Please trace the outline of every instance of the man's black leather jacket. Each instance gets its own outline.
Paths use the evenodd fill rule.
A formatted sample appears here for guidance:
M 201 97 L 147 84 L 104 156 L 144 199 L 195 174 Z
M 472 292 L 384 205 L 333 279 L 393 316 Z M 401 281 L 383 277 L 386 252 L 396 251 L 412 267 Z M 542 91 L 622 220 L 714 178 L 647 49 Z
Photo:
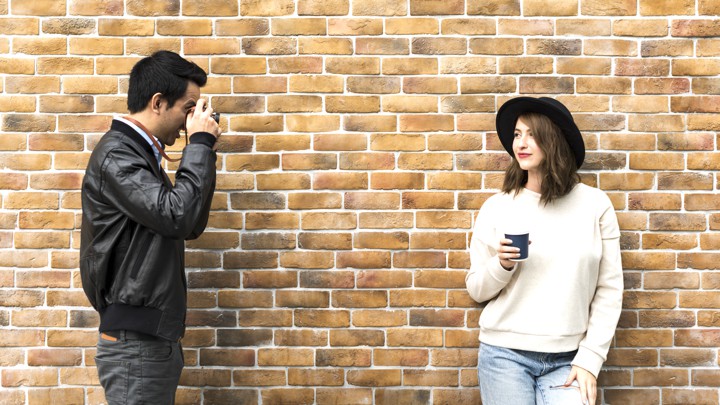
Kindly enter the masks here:
M 100 314 L 100 331 L 117 330 L 132 330 L 176 341 L 184 334 L 185 324 L 187 283 L 184 268 L 184 240 L 196 238 L 202 233 L 207 223 L 216 177 L 216 155 L 212 148 L 216 138 L 210 133 L 195 133 L 184 150 L 182 160 L 175 176 L 175 186 L 159 167 L 151 147 L 144 138 L 124 122 L 114 120 L 110 129 L 101 139 L 92 152 L 82 185 L 82 219 L 80 257 L 80 269 L 83 288 L 92 305 Z

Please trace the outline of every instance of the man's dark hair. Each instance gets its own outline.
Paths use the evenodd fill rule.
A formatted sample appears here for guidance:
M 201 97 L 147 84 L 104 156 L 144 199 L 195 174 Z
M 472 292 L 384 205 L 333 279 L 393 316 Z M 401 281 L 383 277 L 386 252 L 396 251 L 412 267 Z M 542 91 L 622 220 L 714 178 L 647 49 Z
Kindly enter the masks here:
M 186 93 L 188 81 L 192 81 L 200 87 L 204 86 L 207 80 L 207 74 L 197 65 L 170 51 L 158 51 L 148 57 L 141 59 L 132 69 L 130 75 L 127 102 L 129 113 L 136 113 L 144 110 L 154 94 L 161 93 L 163 97 L 168 103 L 169 107 L 173 106 L 176 101 Z

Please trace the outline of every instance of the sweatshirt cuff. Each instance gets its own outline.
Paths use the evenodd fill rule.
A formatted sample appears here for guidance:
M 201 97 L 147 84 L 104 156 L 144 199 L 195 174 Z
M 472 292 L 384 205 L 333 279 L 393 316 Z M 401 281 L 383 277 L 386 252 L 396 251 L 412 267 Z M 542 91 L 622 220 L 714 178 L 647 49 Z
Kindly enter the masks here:
M 506 284 L 510 281 L 514 273 L 518 266 L 516 262 L 512 269 L 508 270 L 503 267 L 500 263 L 499 258 L 495 257 L 495 264 L 492 266 L 490 266 L 490 272 L 493 278 L 497 280 Z
M 211 148 L 213 147 L 215 143 L 217 138 L 211 134 L 207 132 L 198 132 L 191 135 L 190 139 L 190 143 L 193 144 L 193 143 L 197 144 L 197 143 L 205 145 Z
M 582 346 L 580 346 L 576 355 L 571 364 L 578 367 L 582 368 L 591 373 L 597 378 L 602 366 L 605 359 L 600 356 L 594 352 Z

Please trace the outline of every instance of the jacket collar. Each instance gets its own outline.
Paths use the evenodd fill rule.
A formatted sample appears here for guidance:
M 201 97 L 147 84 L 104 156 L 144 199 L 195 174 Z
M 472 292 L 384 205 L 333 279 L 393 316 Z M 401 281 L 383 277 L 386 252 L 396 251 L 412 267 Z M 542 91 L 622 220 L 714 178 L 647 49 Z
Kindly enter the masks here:
M 138 133 L 130 126 L 123 122 L 119 120 L 113 119 L 111 126 L 111 130 L 116 130 L 126 135 L 140 146 L 149 153 L 154 158 L 154 152 L 150 144 Z
M 111 124 L 111 129 L 120 132 L 125 135 L 144 151 L 146 152 L 145 157 L 156 176 L 162 180 L 166 184 L 172 184 L 163 170 L 158 165 L 158 163 L 151 145 L 138 133 L 131 127 L 125 123 L 114 118 Z

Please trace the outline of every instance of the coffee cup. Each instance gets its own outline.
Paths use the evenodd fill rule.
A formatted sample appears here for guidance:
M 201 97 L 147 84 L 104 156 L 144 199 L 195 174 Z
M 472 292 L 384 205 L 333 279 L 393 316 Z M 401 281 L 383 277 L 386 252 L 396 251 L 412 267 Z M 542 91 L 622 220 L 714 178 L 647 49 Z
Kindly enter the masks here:
M 516 258 L 509 260 L 519 262 L 523 261 L 527 259 L 529 254 L 529 233 L 526 232 L 522 233 L 517 233 L 506 233 L 505 236 L 506 239 L 510 239 L 512 242 L 511 246 L 519 248 L 520 250 L 519 252 L 520 256 Z

